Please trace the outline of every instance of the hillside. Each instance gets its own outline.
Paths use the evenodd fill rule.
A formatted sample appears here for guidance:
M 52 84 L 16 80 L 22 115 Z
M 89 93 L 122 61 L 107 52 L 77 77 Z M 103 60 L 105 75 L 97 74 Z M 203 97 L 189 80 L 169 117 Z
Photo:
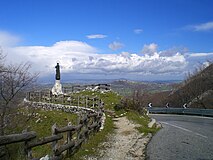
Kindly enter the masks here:
M 181 86 L 171 93 L 169 97 L 170 104 L 172 104 L 172 106 L 179 107 L 186 103 L 188 104 L 188 107 L 195 108 L 213 108 L 213 64 L 211 63 L 208 67 L 197 70 L 192 74 L 189 74 L 188 78 L 183 82 Z
M 174 87 L 177 84 L 174 82 L 140 82 L 136 81 L 120 80 L 116 80 L 111 83 L 111 89 L 115 91 L 122 95 L 132 95 L 135 90 L 139 90 L 144 91 L 149 93 L 153 93 L 165 91 L 171 91 Z

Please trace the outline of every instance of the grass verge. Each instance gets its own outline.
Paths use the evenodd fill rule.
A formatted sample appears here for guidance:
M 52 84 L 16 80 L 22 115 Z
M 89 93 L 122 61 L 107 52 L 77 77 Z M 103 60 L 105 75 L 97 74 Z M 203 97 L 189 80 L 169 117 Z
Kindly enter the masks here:
M 129 120 L 134 122 L 135 123 L 140 125 L 140 127 L 136 127 L 136 128 L 140 133 L 144 133 L 146 136 L 149 132 L 150 133 L 154 134 L 160 129 L 155 126 L 157 125 L 153 125 L 153 127 L 151 128 L 148 127 L 148 123 L 150 122 L 150 118 L 146 115 L 142 115 L 135 111 L 128 111 L 126 115 Z
M 114 126 L 112 118 L 106 116 L 106 120 L 105 123 L 104 128 L 103 130 L 96 133 L 90 136 L 88 141 L 82 145 L 81 149 L 75 154 L 70 158 L 65 159 L 68 160 L 81 160 L 87 157 L 94 156 L 99 156 L 99 154 L 98 150 L 100 146 L 100 144 L 106 141 L 107 141 L 108 135 L 114 132 Z
M 7 130 L 7 134 L 20 133 L 22 133 L 23 130 L 27 128 L 29 132 L 30 131 L 34 131 L 38 134 L 36 139 L 48 136 L 51 136 L 51 126 L 56 123 L 59 128 L 65 126 L 70 122 L 75 125 L 77 120 L 77 115 L 75 114 L 67 113 L 59 111 L 46 111 L 41 109 L 23 108 L 22 108 L 18 111 L 22 113 L 18 115 L 13 118 L 13 124 L 17 123 L 16 126 Z M 22 155 L 24 151 L 23 150 L 23 143 L 19 143 L 17 144 L 12 144 L 7 146 L 8 150 L 9 148 L 10 158 L 12 160 L 22 160 L 25 158 Z M 38 158 L 52 153 L 51 148 L 51 144 L 45 144 L 47 145 L 37 146 L 39 147 L 34 147 L 32 151 L 34 157 Z M 29 114 L 33 114 L 34 115 L 29 118 Z

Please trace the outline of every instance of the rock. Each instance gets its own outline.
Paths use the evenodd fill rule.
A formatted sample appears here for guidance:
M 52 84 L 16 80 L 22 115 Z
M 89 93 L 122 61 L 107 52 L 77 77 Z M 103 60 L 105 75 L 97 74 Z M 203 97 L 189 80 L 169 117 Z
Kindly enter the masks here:
M 40 160 L 50 160 L 50 159 L 49 155 L 45 155 L 47 156 L 40 158 Z
M 152 120 L 148 125 L 149 129 L 150 127 L 151 129 L 156 122 L 156 120 L 152 118 Z
M 39 117 L 36 121 L 36 123 L 42 122 L 41 121 L 41 119 Z

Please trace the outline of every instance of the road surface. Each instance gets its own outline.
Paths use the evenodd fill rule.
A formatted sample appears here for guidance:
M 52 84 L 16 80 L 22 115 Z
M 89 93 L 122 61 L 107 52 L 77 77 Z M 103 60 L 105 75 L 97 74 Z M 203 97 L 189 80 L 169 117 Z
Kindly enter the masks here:
M 147 147 L 147 159 L 150 160 L 213 160 L 213 118 L 205 117 L 178 115 L 154 114 L 150 116 L 155 119 L 162 124 L 163 128 L 154 136 L 150 142 Z

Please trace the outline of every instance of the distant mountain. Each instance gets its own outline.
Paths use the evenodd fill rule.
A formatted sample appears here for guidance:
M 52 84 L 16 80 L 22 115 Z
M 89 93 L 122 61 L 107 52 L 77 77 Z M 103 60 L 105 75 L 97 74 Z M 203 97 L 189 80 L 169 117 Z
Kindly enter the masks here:
M 137 81 L 123 80 L 116 80 L 111 83 L 111 88 L 115 91 L 123 95 L 130 95 L 136 90 L 138 90 L 149 93 L 153 93 L 165 91 L 170 91 L 174 88 L 174 84 L 175 85 L 177 84 L 173 82 L 172 83 L 168 82 L 162 82 L 164 83 L 156 82 L 141 82 Z

